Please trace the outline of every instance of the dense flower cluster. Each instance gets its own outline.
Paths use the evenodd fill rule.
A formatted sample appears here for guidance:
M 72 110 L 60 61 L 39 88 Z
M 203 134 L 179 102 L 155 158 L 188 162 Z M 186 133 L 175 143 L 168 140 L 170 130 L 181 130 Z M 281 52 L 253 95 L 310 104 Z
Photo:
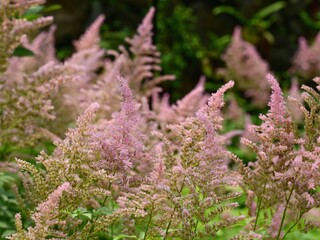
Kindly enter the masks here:
M 243 143 L 253 149 L 257 157 L 256 161 L 246 166 L 238 159 L 234 158 L 240 164 L 240 171 L 244 178 L 244 183 L 256 199 L 256 204 L 249 203 L 249 207 L 252 208 L 251 212 L 256 217 L 252 227 L 254 232 L 259 229 L 259 224 L 268 224 L 268 221 L 259 222 L 259 218 L 267 216 L 263 212 L 273 209 L 273 219 L 269 227 L 269 231 L 271 239 L 283 239 L 300 220 L 310 209 L 320 207 L 319 194 L 316 190 L 316 186 L 320 185 L 320 173 L 318 170 L 317 148 L 318 136 L 316 131 L 312 130 L 312 136 L 306 132 L 306 136 L 302 138 L 298 136 L 297 128 L 286 106 L 282 92 L 277 81 L 272 75 L 268 75 L 267 78 L 273 90 L 269 104 L 270 109 L 266 115 L 261 115 L 262 124 L 258 126 L 251 125 L 250 132 L 259 139 L 256 143 L 245 138 L 241 139 Z M 304 93 L 304 98 L 310 105 L 310 101 L 314 97 L 318 98 L 319 96 L 312 88 L 304 87 L 309 93 Z M 309 111 L 301 106 L 305 114 L 306 121 L 312 121 L 313 128 L 316 120 L 306 120 L 313 117 Z M 287 224 L 287 218 L 293 218 L 288 222 L 293 225 L 288 227 L 286 232 L 283 232 L 284 224 Z M 311 122 L 306 122 L 306 129 Z M 292 211 L 288 214 L 289 209 Z

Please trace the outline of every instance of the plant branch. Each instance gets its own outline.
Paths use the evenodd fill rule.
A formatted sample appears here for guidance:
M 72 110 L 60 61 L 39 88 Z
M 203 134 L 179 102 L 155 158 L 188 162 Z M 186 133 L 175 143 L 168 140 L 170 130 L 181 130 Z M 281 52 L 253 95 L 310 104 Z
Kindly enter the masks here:
M 286 200 L 286 203 L 284 211 L 282 215 L 281 223 L 278 231 L 277 238 L 275 239 L 279 240 L 281 232 L 284 222 L 286 214 L 286 213 L 290 199 L 294 189 L 293 186 L 288 197 Z M 282 239 L 284 239 L 283 237 Z

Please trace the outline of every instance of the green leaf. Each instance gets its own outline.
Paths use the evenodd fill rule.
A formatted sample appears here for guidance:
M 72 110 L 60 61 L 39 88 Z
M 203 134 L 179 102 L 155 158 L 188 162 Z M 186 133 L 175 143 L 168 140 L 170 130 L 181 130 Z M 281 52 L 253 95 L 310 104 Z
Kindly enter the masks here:
M 94 208 L 93 213 L 95 216 L 108 215 L 112 214 L 113 212 L 110 208 L 106 207 L 100 207 L 102 208 L 95 209 Z
M 54 5 L 50 5 L 44 8 L 43 11 L 44 12 L 50 12 L 59 10 L 63 7 L 59 4 L 52 4 Z
M 306 26 L 307 25 L 309 27 L 319 29 L 320 27 L 320 23 L 316 21 L 314 21 L 306 11 L 301 11 L 303 12 L 300 12 L 299 16 Z
M 127 239 L 140 239 L 138 237 L 131 235 L 132 236 L 128 235 L 120 234 L 122 235 L 119 235 L 112 239 L 115 239 L 113 240 Z
M 258 18 L 262 19 L 278 11 L 286 6 L 286 2 L 282 1 L 280 1 L 269 5 L 266 7 L 262 9 L 257 13 L 254 16 L 254 18 Z
M 43 6 L 35 6 L 30 8 L 24 13 L 23 17 L 26 17 L 27 15 L 34 14 L 38 14 L 43 11 L 45 7 Z
M 229 14 L 237 19 L 241 22 L 243 23 L 247 22 L 247 18 L 239 11 L 232 7 L 223 5 L 224 6 L 219 6 L 214 8 L 213 11 L 214 14 L 217 15 L 222 13 L 226 13 Z
M 17 231 L 13 230 L 5 230 L 2 234 L 1 236 L 3 239 L 8 236 L 15 233 Z
M 71 213 L 72 218 L 79 218 L 83 220 L 92 220 L 92 216 L 93 216 L 92 212 L 91 212 L 84 208 L 79 208 L 75 210 Z
M 43 15 L 35 13 L 33 14 L 34 13 L 26 15 L 25 14 L 24 18 L 30 21 L 37 19 Z
M 14 50 L 13 55 L 14 56 L 22 57 L 29 56 L 34 56 L 35 54 L 30 50 L 24 47 L 20 46 L 19 46 Z
M 16 181 L 16 178 L 11 174 L 3 172 L 0 172 L 0 187 L 2 187 L 7 184 L 10 184 Z
M 7 222 L 1 221 L 0 222 L 0 228 L 5 229 L 10 229 L 11 227 Z
M 80 216 L 86 218 L 89 220 L 93 219 L 92 218 L 92 213 L 88 212 L 84 213 Z

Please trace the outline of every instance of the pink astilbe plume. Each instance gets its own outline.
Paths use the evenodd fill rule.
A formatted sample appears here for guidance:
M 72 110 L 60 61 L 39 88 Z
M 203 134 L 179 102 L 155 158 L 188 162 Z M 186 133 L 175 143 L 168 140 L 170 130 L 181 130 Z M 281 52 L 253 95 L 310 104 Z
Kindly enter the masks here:
M 21 17 L 23 14 L 29 7 L 45 3 L 42 0 L 10 1 L 5 0 L 0 2 L 0 66 L 0 73 L 2 73 L 6 70 L 8 63 L 8 59 L 13 53 L 16 48 L 20 45 L 21 37 L 25 34 L 29 33 L 40 28 L 50 24 L 54 18 L 50 17 L 41 17 L 37 19 L 30 21 Z M 0 77 L 0 84 L 5 80 Z M 11 18 L 14 14 L 17 17 Z
M 39 204 L 35 211 L 31 217 L 35 223 L 35 227 L 30 227 L 26 230 L 22 229 L 21 215 L 19 214 L 16 215 L 16 221 L 17 233 L 14 234 L 8 237 L 8 239 L 16 240 L 21 239 L 29 240 L 36 239 L 44 239 L 50 236 L 63 237 L 67 237 L 64 233 L 57 231 L 54 227 L 58 225 L 63 223 L 58 220 L 59 215 L 61 214 L 59 211 L 59 203 L 64 192 L 68 193 L 71 189 L 70 183 L 65 182 L 50 194 L 45 202 Z
M 318 57 L 320 53 L 320 34 L 317 34 L 312 45 L 308 46 L 307 40 L 305 38 L 301 37 L 299 40 L 299 47 L 293 59 L 292 63 L 293 65 L 291 69 L 292 72 L 306 79 L 311 79 L 319 75 L 320 73 L 320 62 Z
M 301 93 L 300 87 L 297 80 L 295 78 L 291 80 L 291 85 L 288 94 L 288 98 L 287 105 L 288 109 L 290 112 L 292 117 L 295 121 L 297 123 L 301 123 L 303 120 L 303 113 L 300 108 L 300 107 L 303 102 L 302 95 L 301 97 L 302 91 Z
M 172 105 L 170 105 L 169 99 L 168 93 L 161 97 L 159 93 L 155 91 L 152 96 L 152 110 L 155 114 L 156 119 L 161 129 L 165 129 L 167 124 L 175 124 L 180 122 L 184 120 L 188 117 L 193 116 L 199 109 L 205 105 L 208 99 L 208 95 L 204 91 L 205 78 L 201 78 L 199 82 L 194 89 L 183 98 Z
M 100 42 L 100 34 L 99 34 L 102 23 L 103 24 L 105 17 L 102 15 L 100 15 L 91 25 L 86 31 L 84 35 L 83 34 L 79 40 L 74 42 L 74 44 L 76 48 L 78 51 L 91 48 L 94 46 L 98 46 Z
M 65 93 L 66 105 L 74 107 L 80 113 L 93 102 L 97 102 L 102 106 L 98 114 L 99 118 L 105 118 L 110 119 L 112 113 L 120 109 L 121 98 L 119 98 L 120 92 L 120 87 L 116 77 L 120 75 L 127 79 L 137 102 L 141 102 L 144 97 L 149 97 L 155 91 L 160 91 L 158 84 L 164 81 L 173 79 L 174 77 L 170 75 L 165 75 L 155 76 L 155 72 L 160 72 L 160 55 L 152 41 L 152 19 L 155 9 L 151 8 L 142 23 L 138 28 L 137 33 L 134 37 L 126 40 L 130 46 L 128 51 L 124 46 L 119 47 L 119 52 L 112 50 L 106 50 L 107 57 L 103 56 L 105 51 L 100 48 L 98 44 L 99 38 L 98 31 L 104 18 L 101 16 L 95 21 L 81 39 L 75 43 L 77 51 L 68 61 L 69 62 L 78 64 L 87 68 L 88 76 L 78 83 L 73 87 L 67 88 Z M 81 102 L 75 106 L 75 102 Z M 100 74 L 96 74 L 99 69 Z M 78 91 L 82 92 L 79 96 Z
M 270 74 L 268 74 L 266 78 L 271 86 L 272 90 L 272 93 L 268 105 L 270 109 L 271 110 L 267 113 L 267 117 L 273 120 L 277 123 L 281 123 L 285 121 L 284 117 L 287 115 L 285 103 L 281 88 L 280 88 L 279 84 L 275 78 Z M 266 118 L 262 117 L 262 121 Z
M 120 84 L 121 92 L 123 99 L 120 112 L 116 112 L 112 115 L 112 119 L 108 121 L 103 121 L 96 126 L 100 131 L 97 135 L 98 142 L 100 140 L 102 158 L 99 163 L 101 168 L 105 169 L 109 172 L 115 172 L 129 180 L 132 173 L 132 169 L 143 170 L 139 168 L 144 168 L 143 164 L 148 164 L 146 161 L 146 149 L 144 143 L 146 137 L 141 131 L 142 118 L 140 112 L 140 105 L 136 102 L 126 80 L 122 78 L 118 78 Z
M 129 85 L 137 95 L 140 94 L 148 96 L 152 94 L 152 90 L 155 86 L 164 81 L 169 80 L 173 80 L 175 76 L 169 75 L 164 75 L 156 77 L 153 72 L 158 72 L 161 70 L 160 63 L 160 54 L 157 50 L 155 45 L 153 45 L 152 40 L 152 27 L 153 29 L 152 21 L 155 11 L 155 7 L 150 8 L 150 9 L 140 25 L 137 30 L 137 34 L 131 38 L 127 38 L 126 40 L 130 45 L 130 51 L 134 56 L 134 58 L 130 58 L 130 53 L 123 48 L 121 48 L 122 53 L 126 58 L 126 63 L 123 67 L 121 73 L 127 80 L 128 78 Z M 143 80 L 147 80 L 145 84 Z
M 125 194 L 121 200 L 120 204 L 129 207 L 143 207 L 147 212 L 144 218 L 136 219 L 136 223 L 144 222 L 145 230 L 145 237 L 149 238 L 161 236 L 165 239 L 177 238 L 188 239 L 202 239 L 209 236 L 213 238 L 219 229 L 232 225 L 244 216 L 227 217 L 217 222 L 211 221 L 222 213 L 239 205 L 228 201 L 235 198 L 240 194 L 235 192 L 227 193 L 223 191 L 225 186 L 234 186 L 238 184 L 237 174 L 228 171 L 225 159 L 227 152 L 224 147 L 224 137 L 217 132 L 221 129 L 222 120 L 221 109 L 224 104 L 224 92 L 233 86 L 233 82 L 229 82 L 210 97 L 207 104 L 197 111 L 196 116 L 188 117 L 182 122 L 168 127 L 176 139 L 174 144 L 159 132 L 154 134 L 163 140 L 163 144 L 158 145 L 154 161 L 154 169 L 144 184 L 131 193 Z M 151 192 L 153 197 L 146 197 Z M 199 228 L 204 225 L 205 229 Z M 132 231 L 136 231 L 133 226 Z
M 98 70 L 104 66 L 104 58 L 105 50 L 99 46 L 100 40 L 100 29 L 102 25 L 104 20 L 104 16 L 100 15 L 90 26 L 84 34 L 80 38 L 78 41 L 74 41 L 74 44 L 76 51 L 67 61 L 69 63 L 79 65 L 85 69 L 85 75 L 80 79 L 76 82 L 63 89 L 63 93 L 64 103 L 68 108 L 73 108 L 74 114 L 80 114 L 93 102 L 95 102 L 104 103 L 97 98 L 93 99 L 89 94 L 85 93 L 79 94 L 79 92 L 87 91 L 92 88 L 99 78 L 97 74 Z M 91 95 L 95 96 L 94 94 Z
M 49 62 L 41 67 L 35 72 L 23 76 L 22 82 L 16 82 L 11 85 L 4 85 L 0 96 L 0 105 L 2 110 L 0 116 L 1 125 L 0 144 L 5 141 L 18 143 L 22 145 L 26 144 L 25 138 L 29 137 L 29 144 L 32 144 L 32 137 L 38 138 L 40 133 L 37 129 L 41 128 L 43 123 L 54 119 L 55 117 L 54 107 L 52 102 L 52 98 L 56 93 L 59 86 L 68 82 L 75 81 L 82 69 L 77 66 L 68 64 L 57 64 L 53 62 Z
M 2 110 L 0 114 L 0 145 L 6 143 L 14 143 L 21 146 L 27 144 L 32 145 L 38 139 L 44 137 L 41 128 L 51 120 L 55 118 L 55 114 L 53 101 L 59 87 L 67 82 L 70 82 L 81 76 L 81 71 L 79 67 L 71 64 L 61 64 L 57 63 L 54 55 L 53 38 L 53 28 L 47 33 L 42 33 L 30 43 L 25 34 L 38 29 L 51 23 L 52 17 L 42 17 L 32 21 L 23 18 L 23 15 L 27 9 L 42 3 L 44 1 L 31 1 L 2 1 L 0 4 L 0 46 L 1 50 L 0 57 L 0 107 Z M 20 45 L 34 51 L 35 56 L 21 57 L 12 56 L 14 51 Z
M 50 194 L 56 188 L 67 180 L 72 188 L 69 191 L 67 201 L 62 201 L 60 205 L 61 209 L 67 209 L 72 210 L 80 207 L 95 208 L 103 206 L 105 202 L 103 199 L 107 199 L 111 194 L 111 185 L 114 181 L 118 184 L 124 179 L 117 180 L 116 171 L 110 172 L 108 168 L 103 169 L 99 163 L 103 159 L 100 142 L 97 139 L 97 134 L 96 129 L 92 124 L 95 119 L 95 113 L 100 105 L 93 103 L 78 119 L 76 123 L 76 127 L 68 131 L 64 140 L 55 143 L 57 148 L 50 156 L 43 152 L 37 157 L 37 162 L 43 165 L 44 169 L 39 169 L 35 166 L 23 160 L 17 160 L 21 170 L 26 171 L 23 173 L 31 176 L 31 186 L 24 186 L 29 195 L 33 195 L 32 204 L 38 205 L 37 209 L 42 209 L 44 205 L 41 204 Z M 77 221 L 72 218 L 68 217 L 64 219 L 65 223 L 60 226 L 59 230 L 65 234 L 69 231 L 70 237 L 76 239 L 83 237 L 84 239 L 92 237 L 93 232 L 90 231 L 91 223 L 88 223 L 82 231 L 79 231 L 79 225 L 83 221 Z M 126 215 L 123 208 L 119 217 Z M 58 222 L 59 218 L 50 220 L 53 223 Z M 108 224 L 101 222 L 100 226 L 105 226 Z M 133 210 L 128 212 L 129 215 L 136 211 Z M 68 230 L 64 229 L 65 224 L 68 225 Z
M 56 148 L 53 154 L 49 156 L 43 152 L 37 157 L 37 161 L 43 165 L 44 171 L 25 161 L 17 160 L 20 167 L 24 172 L 25 176 L 31 174 L 31 187 L 26 185 L 26 190 L 35 196 L 31 201 L 36 205 L 44 201 L 50 192 L 67 180 L 72 187 L 68 196 L 68 200 L 61 203 L 62 210 L 74 205 L 73 209 L 79 207 L 96 208 L 102 207 L 106 204 L 115 204 L 116 200 L 122 193 L 140 185 L 146 175 L 152 171 L 153 158 L 144 144 L 145 136 L 140 131 L 141 118 L 140 113 L 140 105 L 135 102 L 131 91 L 126 80 L 119 78 L 123 101 L 120 112 L 114 113 L 111 119 L 94 124 L 99 104 L 93 104 L 78 118 L 75 128 L 69 129 L 64 140 L 55 143 Z M 79 225 L 83 222 L 67 218 L 67 222 L 74 238 L 91 238 L 95 232 L 89 229 L 102 229 L 120 218 L 124 218 L 134 215 L 141 218 L 145 213 L 143 208 L 120 207 L 120 208 L 94 222 L 88 222 L 82 231 L 78 231 Z
M 45 166 L 45 171 L 40 170 L 29 163 L 18 159 L 18 161 L 20 168 L 30 173 L 33 178 L 33 188 L 29 190 L 37 195 L 32 199 L 36 203 L 42 202 L 50 190 L 55 188 L 60 185 L 65 181 L 69 182 L 73 188 L 73 198 L 69 198 L 70 201 L 75 201 L 86 202 L 89 198 L 96 196 L 92 193 L 97 192 L 99 185 L 97 184 L 91 184 L 100 179 L 109 179 L 105 172 L 94 167 L 93 165 L 99 156 L 99 147 L 92 136 L 94 133 L 92 123 L 95 117 L 95 112 L 100 105 L 92 104 L 85 112 L 83 115 L 78 118 L 76 127 L 68 131 L 64 140 L 55 143 L 56 148 L 53 154 L 49 156 L 43 152 L 37 157 L 37 161 Z M 107 193 L 103 190 L 99 190 L 100 193 Z M 86 188 L 82 185 L 85 184 Z
M 223 60 L 224 60 L 227 67 L 219 71 L 224 77 L 227 82 L 230 79 L 232 79 L 236 82 L 236 86 L 239 90 L 244 91 L 246 96 L 252 99 L 254 105 L 260 107 L 264 107 L 268 101 L 269 91 L 269 87 L 265 79 L 268 72 L 268 65 L 259 55 L 253 45 L 245 41 L 241 37 L 241 28 L 237 27 L 234 31 L 231 44 L 223 56 Z
M 307 150 L 314 149 L 317 144 L 318 139 L 320 135 L 320 132 L 318 127 L 320 124 L 320 120 L 318 112 L 319 112 L 320 106 L 319 101 L 320 97 L 319 93 L 320 89 L 320 78 L 318 77 L 317 77 L 312 80 L 317 84 L 317 91 L 310 87 L 305 85 L 302 86 L 303 93 L 301 95 L 302 98 L 307 105 L 309 107 L 307 108 L 301 104 L 300 103 L 300 108 L 304 114 L 305 124 L 306 142 L 307 140 L 306 148 Z
M 27 49 L 31 50 L 34 55 L 30 56 L 20 57 L 14 57 L 14 56 L 9 59 L 9 64 L 7 69 L 5 73 L 4 72 L 4 77 L 7 78 L 6 85 L 13 85 L 15 82 L 22 83 L 24 74 L 30 74 L 38 70 L 42 66 L 50 62 L 57 62 L 55 54 L 54 38 L 55 26 L 51 26 L 48 32 L 42 32 L 35 38 L 31 42 L 25 35 L 21 40 L 23 46 Z
M 275 192 L 285 194 L 288 188 L 288 182 L 284 181 L 282 184 L 278 184 L 281 180 L 274 177 L 274 172 L 284 172 L 288 171 L 290 165 L 297 153 L 295 149 L 295 144 L 301 144 L 301 140 L 296 138 L 296 130 L 291 118 L 287 110 L 280 86 L 275 78 L 270 73 L 267 78 L 267 79 L 271 86 L 272 90 L 271 98 L 269 104 L 270 109 L 266 115 L 261 115 L 260 118 L 263 121 L 261 126 L 251 126 L 249 130 L 252 135 L 258 139 L 257 143 L 251 141 L 247 139 L 243 138 L 242 143 L 252 148 L 257 155 L 257 161 L 250 163 L 248 167 L 242 166 L 240 170 L 244 176 L 244 180 L 250 190 L 252 190 L 257 197 L 258 206 L 257 215 L 259 213 L 261 206 L 272 206 L 278 203 L 282 204 L 285 200 L 285 195 L 274 195 Z M 257 225 L 256 223 L 253 230 L 256 230 Z
M 105 51 L 99 46 L 100 42 L 100 29 L 102 25 L 104 20 L 104 16 L 100 15 L 90 26 L 85 33 L 81 36 L 79 40 L 74 42 L 74 44 L 76 51 L 68 61 L 69 62 L 80 65 L 87 68 L 87 72 L 92 74 L 91 78 L 96 75 L 94 73 L 98 68 L 103 66 L 103 58 Z M 87 81 L 91 81 L 90 77 Z
M 279 229 L 275 235 L 274 239 L 282 239 L 290 232 L 291 228 L 286 232 L 283 231 L 285 224 L 288 224 L 285 219 L 289 218 L 288 210 L 292 210 L 291 216 L 294 216 L 291 223 L 293 228 L 311 208 L 319 205 L 319 194 L 312 190 L 319 185 L 320 175 L 317 169 L 318 163 L 316 149 L 307 147 L 310 140 L 298 137 L 297 129 L 287 108 L 280 86 L 274 77 L 270 73 L 267 77 L 272 89 L 268 114 L 259 116 L 263 123 L 259 126 L 251 126 L 250 131 L 258 140 L 254 142 L 244 138 L 241 142 L 253 149 L 257 156 L 255 161 L 246 166 L 240 161 L 238 161 L 246 186 L 249 190 L 253 191 L 256 197 L 257 208 L 252 230 L 259 231 L 259 227 L 264 225 L 261 219 L 264 213 L 270 209 L 276 210 L 281 204 L 283 208 L 280 218 L 274 215 L 278 222 L 272 222 L 269 229 Z M 306 115 L 308 111 L 304 109 Z

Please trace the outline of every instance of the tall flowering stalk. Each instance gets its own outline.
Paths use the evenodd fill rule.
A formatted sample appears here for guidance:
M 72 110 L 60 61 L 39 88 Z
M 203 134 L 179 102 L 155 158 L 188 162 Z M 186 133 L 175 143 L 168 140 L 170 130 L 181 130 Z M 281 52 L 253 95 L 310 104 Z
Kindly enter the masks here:
M 267 104 L 269 93 L 268 94 L 269 88 L 268 83 L 264 80 L 268 72 L 268 65 L 259 55 L 256 50 L 254 46 L 248 42 L 244 41 L 241 37 L 241 27 L 236 27 L 232 37 L 232 41 L 222 58 L 227 66 L 223 69 L 220 69 L 220 72 L 226 80 L 232 79 L 236 82 L 236 86 L 239 90 L 244 91 L 246 97 L 252 98 L 252 104 L 253 104 L 259 107 L 263 107 Z
M 267 212 L 270 211 L 273 217 L 269 227 L 270 236 L 275 239 L 284 239 L 288 234 L 300 221 L 304 214 L 308 212 L 311 208 L 319 206 L 319 194 L 313 190 L 320 184 L 320 175 L 317 169 L 318 161 L 313 155 L 317 153 L 312 148 L 308 151 L 308 134 L 306 139 L 300 138 L 297 133 L 297 129 L 287 108 L 283 97 L 281 89 L 275 78 L 270 73 L 267 77 L 273 91 L 269 104 L 270 109 L 266 115 L 261 115 L 262 124 L 259 126 L 251 126 L 250 132 L 259 139 L 256 143 L 244 138 L 241 142 L 250 147 L 257 155 L 256 161 L 251 163 L 247 166 L 236 159 L 240 165 L 240 171 L 243 175 L 246 188 L 254 193 L 256 204 L 249 205 L 256 209 L 252 231 L 258 231 L 262 228 L 268 228 L 264 225 L 269 223 Z M 261 217 L 267 218 L 263 223 Z M 288 214 L 289 210 L 293 213 Z M 311 143 L 314 144 L 314 138 Z
M 133 99 L 132 93 L 124 79 L 120 79 L 123 98 L 122 111 L 113 114 L 112 120 L 93 125 L 99 105 L 94 103 L 78 118 L 75 128 L 69 130 L 66 134 L 66 139 L 56 142 L 56 148 L 53 154 L 49 156 L 43 152 L 37 159 L 38 163 L 43 165 L 44 169 L 40 169 L 24 160 L 17 160 L 18 164 L 23 171 L 22 175 L 31 182 L 25 185 L 26 192 L 35 196 L 32 200 L 32 204 L 36 206 L 45 200 L 51 192 L 65 182 L 69 183 L 71 188 L 68 192 L 68 197 L 60 205 L 60 211 L 56 218 L 63 219 L 68 225 L 67 231 L 62 223 L 58 220 L 55 226 L 60 232 L 68 231 L 73 238 L 91 238 L 99 231 L 103 230 L 120 218 L 133 215 L 140 216 L 144 214 L 143 208 L 114 208 L 111 215 L 104 214 L 95 216 L 88 222 L 76 221 L 69 216 L 65 216 L 64 212 L 73 213 L 77 208 L 102 209 L 109 204 L 115 204 L 115 201 L 122 192 L 140 184 L 143 175 L 148 174 L 148 168 L 144 167 L 150 157 L 143 143 L 144 135 L 139 132 L 139 105 Z
M 8 63 L 8 58 L 12 55 L 14 51 L 20 44 L 21 37 L 26 34 L 45 26 L 51 23 L 53 19 L 52 17 L 42 17 L 32 21 L 25 20 L 22 16 L 26 10 L 33 6 L 36 6 L 44 3 L 46 1 L 40 0 L 31 0 L 21 1 L 17 0 L 11 1 L 7 0 L 3 0 L 0 4 L 0 73 L 2 73 L 6 70 Z M 0 84 L 5 80 L 0 78 L 1 79 Z
M 40 50 L 40 45 L 39 40 L 46 40 L 45 36 L 52 35 L 52 31 L 47 35 L 41 34 L 31 45 L 25 34 L 29 33 L 49 24 L 52 22 L 52 17 L 42 17 L 32 21 L 23 18 L 23 15 L 28 8 L 42 4 L 44 1 L 37 0 L 17 1 L 1 1 L 0 6 L 0 94 L 0 147 L 5 148 L 12 143 L 19 147 L 28 144 L 33 144 L 34 140 L 44 136 L 41 129 L 44 125 L 56 117 L 52 100 L 58 89 L 62 84 L 77 79 L 80 75 L 81 70 L 80 67 L 68 63 L 64 64 L 57 63 L 52 55 L 45 58 L 44 52 Z M 17 57 L 13 56 L 14 50 L 20 45 L 29 46 L 38 56 L 37 60 L 32 57 L 28 59 L 34 62 L 29 62 L 27 57 Z
M 291 70 L 294 73 L 306 79 L 311 79 L 319 75 L 320 71 L 320 60 L 319 62 L 318 56 L 320 52 L 320 34 L 317 34 L 312 44 L 309 47 L 307 40 L 303 37 L 302 36 L 299 40 L 299 47 L 295 54 L 292 62 L 293 64 Z
M 119 204 L 125 206 L 142 206 L 147 211 L 144 218 L 136 218 L 135 223 L 144 225 L 144 239 L 156 238 L 169 239 L 202 239 L 206 237 L 214 237 L 219 230 L 232 225 L 243 218 L 243 216 L 229 216 L 225 218 L 220 218 L 222 213 L 239 206 L 231 200 L 238 197 L 239 193 L 226 191 L 226 186 L 237 186 L 239 178 L 236 173 L 229 171 L 225 158 L 228 154 L 224 147 L 225 138 L 219 134 L 222 122 L 221 109 L 224 104 L 223 96 L 225 91 L 233 86 L 233 82 L 229 82 L 210 97 L 207 104 L 197 111 L 195 117 L 189 117 L 180 123 L 168 126 L 176 140 L 174 145 L 163 135 L 159 133 L 153 133 L 163 141 L 157 147 L 153 170 L 142 185 L 119 199 Z M 133 233 L 136 228 L 132 227 Z
M 26 232 L 22 227 L 23 225 L 21 219 L 21 215 L 16 213 L 16 223 L 17 233 L 16 233 L 7 238 L 10 239 L 23 239 L 27 240 L 40 239 L 52 238 L 52 236 L 57 237 L 66 237 L 66 234 L 55 229 L 54 229 L 56 225 L 65 224 L 58 219 L 60 214 L 59 207 L 59 201 L 61 201 L 62 196 L 64 192 L 67 192 L 71 190 L 71 186 L 67 181 L 60 186 L 53 192 L 48 196 L 47 200 L 38 205 L 35 212 L 33 213 L 32 218 L 35 223 L 35 227 L 29 227 Z

